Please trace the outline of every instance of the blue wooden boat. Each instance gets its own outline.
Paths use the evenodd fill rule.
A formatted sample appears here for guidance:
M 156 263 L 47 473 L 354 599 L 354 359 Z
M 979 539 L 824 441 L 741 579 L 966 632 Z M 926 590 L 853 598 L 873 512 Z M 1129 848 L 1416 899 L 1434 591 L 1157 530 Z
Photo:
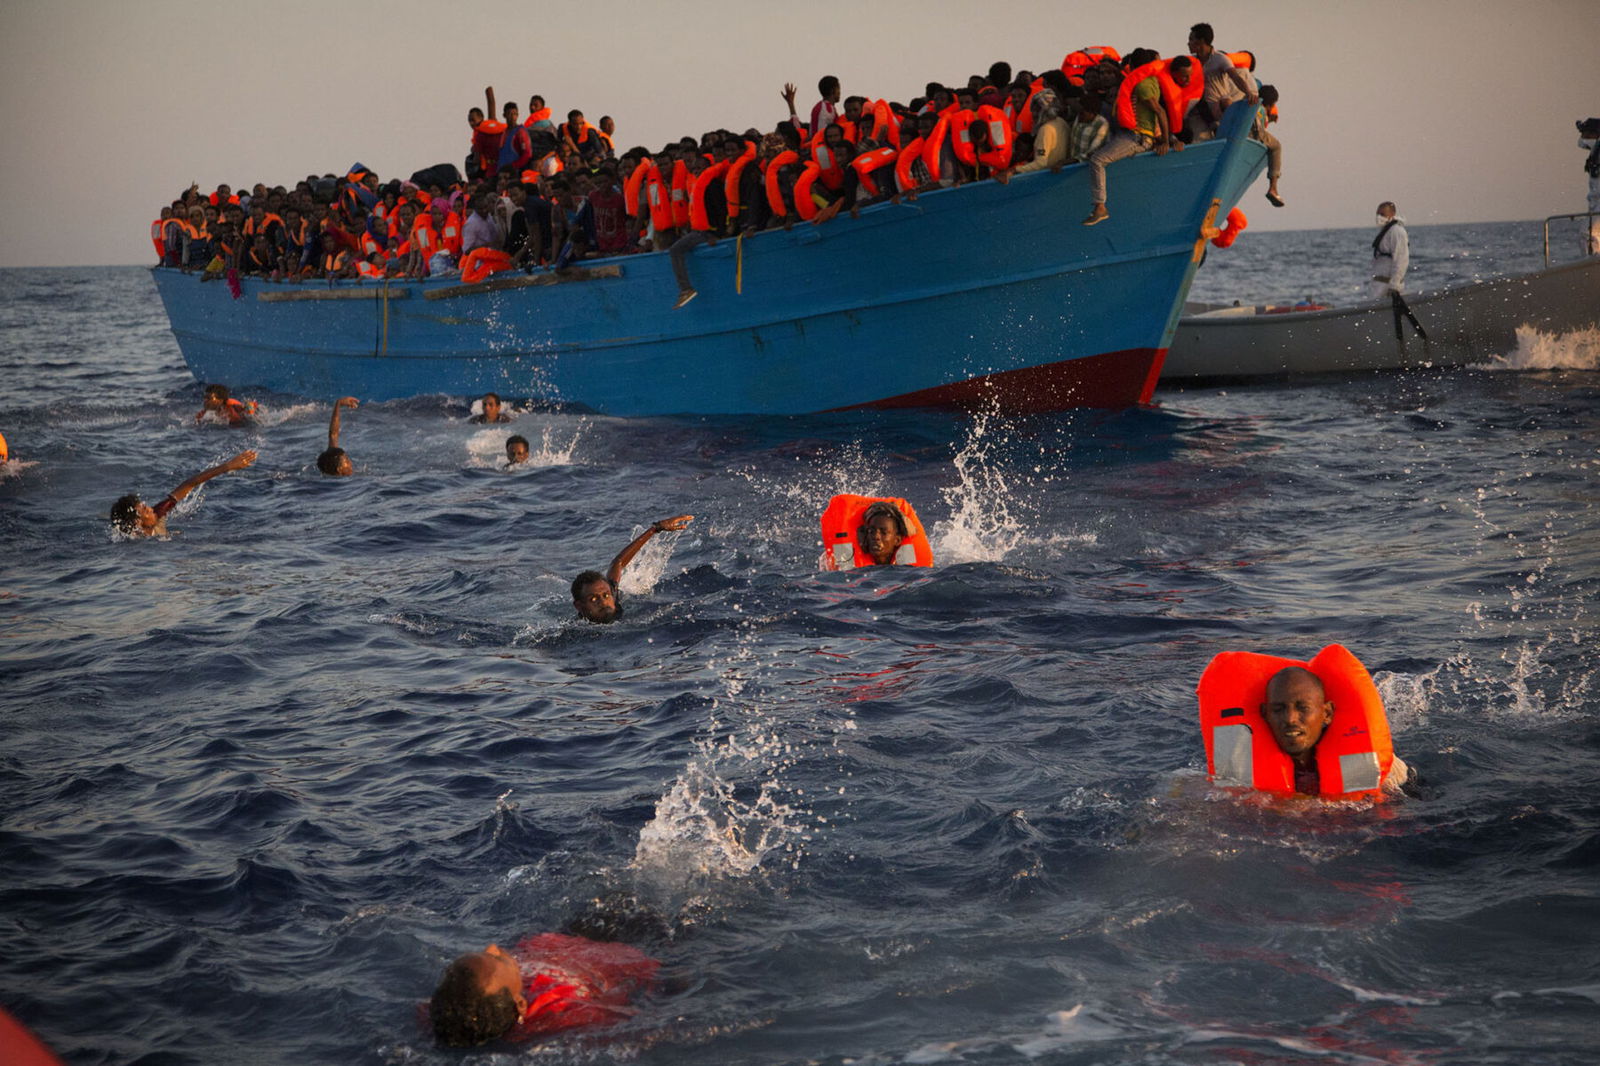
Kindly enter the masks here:
M 1252 109 L 1240 103 L 1226 114 L 1218 139 L 1158 158 L 1149 152 L 1109 167 L 1111 219 L 1093 228 L 1079 224 L 1089 208 L 1088 172 L 1084 165 L 924 194 L 914 202 L 880 204 L 818 226 L 804 224 L 698 249 L 688 260 L 699 298 L 674 310 L 677 287 L 665 252 L 588 261 L 566 272 L 509 273 L 470 286 L 451 280 L 285 284 L 246 278 L 239 298 L 225 285 L 163 267 L 152 271 L 181 351 L 197 380 L 324 398 L 349 395 L 371 400 L 483 393 L 579 405 L 612 415 L 804 413 L 864 407 L 973 406 L 1016 412 L 1148 403 L 1200 256 L 1202 228 L 1231 208 L 1265 165 L 1265 149 L 1248 137 Z

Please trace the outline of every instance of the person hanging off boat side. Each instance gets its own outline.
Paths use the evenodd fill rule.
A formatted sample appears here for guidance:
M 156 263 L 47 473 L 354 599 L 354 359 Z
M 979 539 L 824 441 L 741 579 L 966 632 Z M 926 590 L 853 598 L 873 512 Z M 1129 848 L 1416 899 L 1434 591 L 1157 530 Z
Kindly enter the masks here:
M 116 500 L 110 511 L 110 521 L 117 530 L 125 536 L 167 536 L 166 518 L 180 502 L 201 485 L 225 473 L 243 470 L 256 461 L 257 451 L 246 450 L 218 465 L 203 471 L 186 480 L 153 507 L 144 503 L 137 494 L 127 494 Z
M 598 624 L 609 624 L 622 618 L 623 606 L 618 588 L 623 571 L 647 542 L 660 532 L 683 530 L 693 519 L 692 515 L 684 514 L 656 521 L 621 550 L 611 562 L 605 574 L 590 569 L 580 573 L 572 582 L 571 590 L 575 609 L 580 617 L 587 621 Z

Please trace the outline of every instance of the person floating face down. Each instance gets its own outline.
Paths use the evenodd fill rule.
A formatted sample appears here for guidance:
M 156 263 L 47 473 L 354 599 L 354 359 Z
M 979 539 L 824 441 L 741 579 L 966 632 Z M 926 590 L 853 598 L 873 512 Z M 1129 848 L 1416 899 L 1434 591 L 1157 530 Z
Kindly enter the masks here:
M 571 587 L 575 610 L 582 619 L 599 624 L 609 624 L 621 618 L 622 609 L 616 592 L 623 570 L 649 540 L 661 531 L 681 531 L 693 519 L 692 515 L 684 514 L 656 521 L 618 553 L 604 575 L 594 570 L 584 571 L 575 578 Z
M 494 943 L 479 952 L 462 955 L 449 964 L 430 1000 L 428 1015 L 438 1042 L 451 1047 L 478 1046 L 497 1039 L 525 1040 L 561 1030 L 607 1024 L 633 1014 L 632 999 L 654 985 L 659 962 L 629 945 L 558 933 L 546 933 L 526 938 L 509 953 Z
M 137 494 L 127 494 L 115 501 L 110 512 L 111 523 L 125 536 L 147 536 L 168 534 L 164 520 L 180 501 L 206 482 L 224 473 L 241 470 L 256 462 L 257 454 L 253 449 L 235 455 L 221 464 L 203 471 L 186 480 L 153 507 L 144 503 Z
M 328 448 L 317 457 L 317 468 L 327 476 L 346 477 L 353 473 L 353 464 L 349 456 L 339 445 L 341 430 L 341 411 L 345 408 L 353 409 L 359 405 L 356 398 L 347 396 L 340 399 L 334 405 L 328 432 Z
M 1295 792 L 1316 796 L 1320 790 L 1320 777 L 1314 752 L 1332 720 L 1335 705 L 1327 698 L 1324 685 L 1315 673 L 1303 667 L 1289 666 L 1279 671 L 1269 680 L 1260 709 L 1277 745 L 1293 761 Z M 1395 754 L 1391 767 L 1381 784 L 1385 791 L 1409 790 L 1415 776 L 1406 763 Z

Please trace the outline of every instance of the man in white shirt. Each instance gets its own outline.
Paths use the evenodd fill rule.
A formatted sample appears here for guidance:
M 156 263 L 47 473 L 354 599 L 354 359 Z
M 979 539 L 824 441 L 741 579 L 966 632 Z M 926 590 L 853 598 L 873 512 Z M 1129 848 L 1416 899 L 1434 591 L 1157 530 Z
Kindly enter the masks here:
M 1409 242 L 1403 219 L 1396 214 L 1396 204 L 1387 201 L 1379 205 L 1375 218 L 1380 231 L 1372 243 L 1373 257 L 1367 296 L 1372 302 L 1384 299 L 1391 293 L 1403 293 L 1405 276 L 1409 266 Z
M 1254 81 L 1246 73 L 1235 66 L 1227 54 L 1214 48 L 1214 31 L 1208 23 L 1198 23 L 1191 27 L 1187 50 L 1199 63 L 1206 83 L 1201 101 L 1190 110 L 1185 125 L 1191 131 L 1194 140 L 1207 140 L 1212 138 L 1222 115 L 1229 105 L 1241 98 L 1247 100 L 1253 105 L 1259 101 Z

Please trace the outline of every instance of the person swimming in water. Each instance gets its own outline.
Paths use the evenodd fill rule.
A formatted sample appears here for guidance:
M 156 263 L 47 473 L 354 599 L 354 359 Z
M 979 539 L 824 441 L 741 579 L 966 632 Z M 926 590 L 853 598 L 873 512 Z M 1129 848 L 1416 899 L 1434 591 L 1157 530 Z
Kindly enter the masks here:
M 339 445 L 341 430 L 341 411 L 345 408 L 355 409 L 359 404 L 356 398 L 347 396 L 340 399 L 334 404 L 328 432 L 328 448 L 317 457 L 317 468 L 324 474 L 330 476 L 345 477 L 353 475 L 353 464 L 347 453 Z
M 660 963 L 632 946 L 559 933 L 543 933 L 523 939 L 509 953 L 495 944 L 457 958 L 447 966 L 429 1002 L 428 1015 L 437 1041 L 448 1047 L 473 1047 L 498 1039 L 524 1041 L 565 1029 L 603 1025 L 632 1015 L 632 1000 L 653 986 Z
M 510 416 L 502 410 L 502 403 L 497 393 L 489 392 L 484 395 L 481 400 L 481 413 L 470 417 L 468 423 L 479 424 L 505 423 L 512 420 Z
M 228 387 L 218 384 L 207 384 L 204 391 L 203 407 L 195 418 L 196 425 L 203 422 L 207 415 L 214 415 L 231 428 L 249 427 L 255 424 L 255 404 L 231 398 Z
M 617 589 L 623 570 L 649 540 L 662 531 L 682 531 L 694 517 L 686 514 L 655 521 L 616 555 L 605 574 L 592 570 L 583 571 L 573 580 L 571 588 L 575 608 L 579 616 L 588 621 L 599 624 L 609 624 L 621 618 L 622 607 Z
M 529 443 L 523 436 L 515 435 L 507 439 L 505 447 L 507 462 L 507 468 L 526 462 L 529 457 Z
M 1298 666 L 1288 666 L 1275 673 L 1268 682 L 1260 711 L 1279 749 L 1292 760 L 1295 792 L 1315 796 L 1322 790 L 1316 757 L 1316 749 L 1333 718 L 1334 704 L 1328 699 L 1323 681 L 1311 670 Z M 1410 792 L 1416 781 L 1416 773 L 1397 755 L 1393 755 L 1391 767 L 1382 779 L 1380 788 L 1387 793 Z
M 114 526 L 126 536 L 147 536 L 167 534 L 165 519 L 181 500 L 206 482 L 222 474 L 244 469 L 257 461 L 257 451 L 247 450 L 214 467 L 203 471 L 186 480 L 153 507 L 143 503 L 138 494 L 128 494 L 119 498 L 111 508 L 110 519 Z
M 896 553 L 910 534 L 904 515 L 892 504 L 881 501 L 871 505 L 863 512 L 858 532 L 858 540 L 864 552 L 871 557 L 874 565 L 892 565 L 896 560 Z

